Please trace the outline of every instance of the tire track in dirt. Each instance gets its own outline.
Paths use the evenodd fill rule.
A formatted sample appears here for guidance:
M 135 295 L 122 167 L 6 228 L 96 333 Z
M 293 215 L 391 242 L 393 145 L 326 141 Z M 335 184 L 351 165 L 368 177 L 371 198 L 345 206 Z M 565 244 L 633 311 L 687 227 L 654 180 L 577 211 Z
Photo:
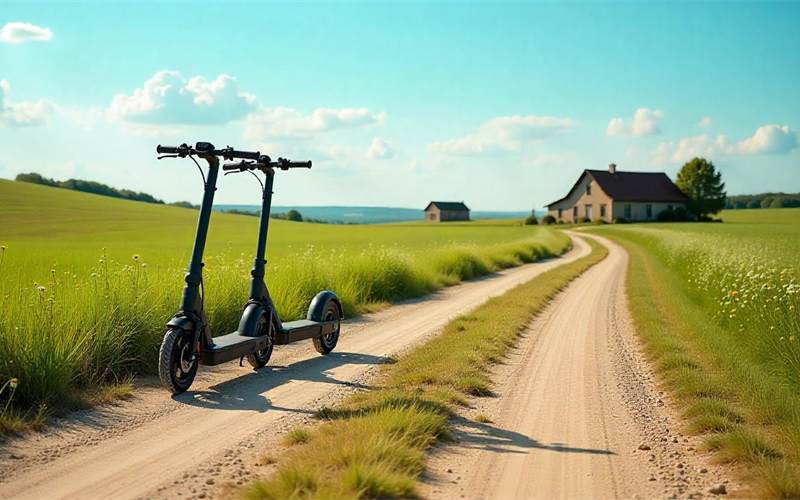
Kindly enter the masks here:
M 527 265 L 450 288 L 422 299 L 407 302 L 343 325 L 339 347 L 330 356 L 318 357 L 308 343 L 276 350 L 274 366 L 253 373 L 230 364 L 211 370 L 203 368 L 191 391 L 172 399 L 161 389 L 141 389 L 134 400 L 116 407 L 84 412 L 32 438 L 12 440 L 4 445 L 0 467 L 0 498 L 32 498 L 120 499 L 150 497 L 184 498 L 217 496 L 220 482 L 243 482 L 251 473 L 259 452 L 274 447 L 283 431 L 304 420 L 322 404 L 329 404 L 367 383 L 374 367 L 393 355 L 433 336 L 454 316 L 470 311 L 487 300 L 550 269 L 590 253 L 587 243 L 575 238 L 575 248 L 562 258 Z

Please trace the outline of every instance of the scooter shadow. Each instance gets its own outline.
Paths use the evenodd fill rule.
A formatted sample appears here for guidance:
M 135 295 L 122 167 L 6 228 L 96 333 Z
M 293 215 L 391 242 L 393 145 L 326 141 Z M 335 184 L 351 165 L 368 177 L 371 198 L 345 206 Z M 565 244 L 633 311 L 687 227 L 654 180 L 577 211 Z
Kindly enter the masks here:
M 274 405 L 264 394 L 269 391 L 285 384 L 305 381 L 310 382 L 325 383 L 362 389 L 371 389 L 367 385 L 339 380 L 325 373 L 334 368 L 345 365 L 377 365 L 391 362 L 390 358 L 363 354 L 334 352 L 327 355 L 302 360 L 287 366 L 267 366 L 257 370 L 251 370 L 248 374 L 211 386 L 206 390 L 190 391 L 172 398 L 175 400 L 193 406 L 211 409 L 264 412 L 271 410 L 307 413 L 313 413 L 313 410 L 297 408 L 287 408 Z

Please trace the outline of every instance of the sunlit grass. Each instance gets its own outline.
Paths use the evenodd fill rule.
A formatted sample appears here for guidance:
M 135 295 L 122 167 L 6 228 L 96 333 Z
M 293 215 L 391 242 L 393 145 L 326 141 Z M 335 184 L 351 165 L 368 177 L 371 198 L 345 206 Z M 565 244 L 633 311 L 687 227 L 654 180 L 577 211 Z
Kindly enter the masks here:
M 93 388 L 121 385 L 116 394 L 123 395 L 127 386 L 117 383 L 133 374 L 153 371 L 165 324 L 178 307 L 185 269 L 197 216 L 193 210 L 120 200 L 34 185 L 0 181 L 0 325 L 0 382 L 16 377 L 20 384 L 13 403 L 23 410 L 43 405 L 74 406 L 76 390 L 90 394 Z M 569 238 L 552 230 L 526 227 L 513 222 L 444 224 L 395 224 L 379 226 L 340 226 L 271 221 L 267 283 L 282 319 L 304 318 L 311 298 L 322 289 L 334 290 L 342 300 L 347 317 L 402 299 L 418 296 L 470 278 L 563 252 L 570 246 Z M 204 270 L 205 304 L 215 336 L 234 330 L 246 296 L 258 221 L 252 217 L 214 213 Z
M 687 431 L 705 435 L 704 443 L 719 461 L 750 465 L 755 472 L 756 488 L 773 497 L 796 498 L 800 483 L 800 367 L 798 278 L 800 270 L 800 210 L 729 211 L 722 214 L 724 221 L 748 220 L 721 224 L 648 224 L 600 228 L 597 232 L 616 239 L 628 249 L 631 256 L 628 283 L 630 303 L 638 331 L 663 383 L 673 391 L 687 418 Z

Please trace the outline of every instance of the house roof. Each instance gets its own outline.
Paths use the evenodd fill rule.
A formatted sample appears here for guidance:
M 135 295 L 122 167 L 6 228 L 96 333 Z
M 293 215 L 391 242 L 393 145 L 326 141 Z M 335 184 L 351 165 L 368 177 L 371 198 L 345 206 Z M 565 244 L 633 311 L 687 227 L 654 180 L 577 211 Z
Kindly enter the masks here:
M 688 198 L 669 178 L 666 174 L 659 172 L 635 172 L 617 171 L 613 174 L 606 170 L 592 170 L 586 169 L 566 196 L 547 205 L 548 207 L 556 204 L 570 197 L 585 175 L 590 175 L 605 193 L 615 201 L 666 202 L 687 202 Z
M 451 202 L 431 201 L 427 207 L 423 210 L 427 211 L 431 206 L 435 206 L 441 210 L 450 211 L 469 211 L 470 209 L 462 202 Z

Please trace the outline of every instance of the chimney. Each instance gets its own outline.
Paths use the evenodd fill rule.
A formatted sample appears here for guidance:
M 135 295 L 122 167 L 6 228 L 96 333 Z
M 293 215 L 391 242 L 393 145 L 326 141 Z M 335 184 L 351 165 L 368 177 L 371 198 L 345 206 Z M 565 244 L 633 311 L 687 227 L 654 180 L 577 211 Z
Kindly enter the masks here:
M 612 163 L 610 164 L 609 165 L 609 173 L 611 174 L 615 174 L 616 172 L 616 164 Z

